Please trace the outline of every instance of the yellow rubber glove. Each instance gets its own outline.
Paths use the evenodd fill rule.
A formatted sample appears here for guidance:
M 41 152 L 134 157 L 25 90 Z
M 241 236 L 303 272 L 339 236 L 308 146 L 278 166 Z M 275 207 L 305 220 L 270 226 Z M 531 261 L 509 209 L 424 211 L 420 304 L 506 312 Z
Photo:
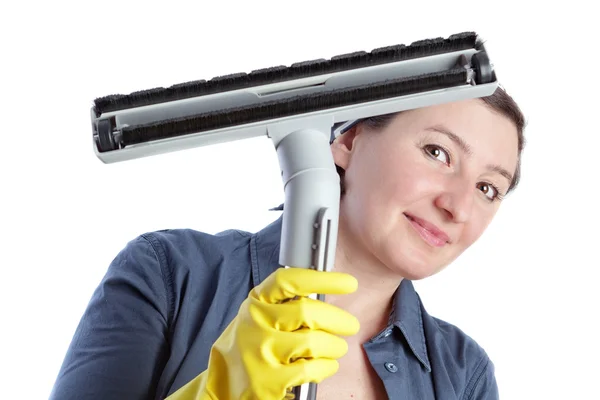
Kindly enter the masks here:
M 337 372 L 339 365 L 337 359 L 348 352 L 347 341 L 341 337 L 357 334 L 360 324 L 355 317 L 342 309 L 318 300 L 305 297 L 311 294 L 346 294 L 354 292 L 357 288 L 358 282 L 352 275 L 336 272 L 326 272 L 297 268 L 280 268 L 252 290 L 241 306 L 237 315 L 212 346 L 207 369 L 165 400 L 283 400 L 286 394 L 286 389 L 311 382 L 319 383 Z

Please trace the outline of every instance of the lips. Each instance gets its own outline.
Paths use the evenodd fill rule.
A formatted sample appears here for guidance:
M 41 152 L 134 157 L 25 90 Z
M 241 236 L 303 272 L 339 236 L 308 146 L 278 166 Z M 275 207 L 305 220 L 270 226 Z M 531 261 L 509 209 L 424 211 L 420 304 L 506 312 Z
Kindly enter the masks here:
M 450 242 L 450 237 L 443 231 L 433 224 L 425 220 L 408 213 L 404 213 L 404 214 L 425 241 L 434 246 L 440 247 Z

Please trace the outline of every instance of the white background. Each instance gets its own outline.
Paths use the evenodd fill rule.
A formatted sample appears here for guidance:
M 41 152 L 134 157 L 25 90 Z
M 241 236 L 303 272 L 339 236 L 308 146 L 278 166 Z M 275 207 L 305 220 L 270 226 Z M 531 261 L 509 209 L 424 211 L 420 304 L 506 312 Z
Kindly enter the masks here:
M 303 1 L 208 2 L 68 1 L 5 3 L 0 8 L 0 90 L 1 262 L 0 398 L 38 399 L 47 398 L 73 333 L 91 295 L 116 253 L 139 233 L 164 228 L 192 228 L 214 233 L 231 227 L 256 231 L 280 215 L 266 210 L 284 200 L 276 154 L 266 137 L 111 165 L 103 164 L 93 155 L 89 111 L 94 98 L 113 93 L 121 93 L 306 60 L 473 30 L 485 37 L 501 82 L 520 104 L 529 121 L 521 187 L 508 198 L 490 228 L 473 248 L 441 274 L 416 284 L 429 312 L 462 328 L 486 349 L 495 363 L 502 399 L 587 399 L 597 397 L 599 342 L 597 319 L 600 300 L 597 287 L 599 214 L 598 209 L 599 134 L 598 111 L 598 29 L 591 2 L 571 1 L 562 6 L 531 5 L 527 2 L 380 2 L 371 0 L 352 7 L 349 2 Z

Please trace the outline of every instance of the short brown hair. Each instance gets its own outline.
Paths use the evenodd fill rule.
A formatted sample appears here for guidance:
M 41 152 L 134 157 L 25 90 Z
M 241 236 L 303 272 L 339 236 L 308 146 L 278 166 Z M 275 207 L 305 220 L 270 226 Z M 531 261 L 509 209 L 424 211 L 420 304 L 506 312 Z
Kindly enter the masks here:
M 507 192 L 507 194 L 514 190 L 517 186 L 521 177 L 521 154 L 525 145 L 524 129 L 526 124 L 525 118 L 518 105 L 510 95 L 503 89 L 503 88 L 498 87 L 492 95 L 486 97 L 478 98 L 493 110 L 510 119 L 515 125 L 517 129 L 518 141 L 518 157 L 517 166 L 511 183 Z M 401 112 L 375 116 L 361 120 L 357 125 L 363 125 L 370 130 L 375 131 L 384 129 Z M 345 192 L 344 179 L 344 169 L 336 165 L 338 174 L 340 175 L 341 191 L 342 196 Z

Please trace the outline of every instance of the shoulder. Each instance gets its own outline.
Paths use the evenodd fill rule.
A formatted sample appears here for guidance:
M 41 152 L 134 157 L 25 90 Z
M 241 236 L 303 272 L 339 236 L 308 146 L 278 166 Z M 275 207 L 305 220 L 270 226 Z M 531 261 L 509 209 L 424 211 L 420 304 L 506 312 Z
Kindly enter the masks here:
M 461 399 L 469 400 L 498 399 L 498 391 L 495 376 L 495 366 L 485 349 L 470 335 L 456 325 L 436 317 L 427 315 L 427 339 L 434 375 L 438 372 L 449 377 L 453 381 L 453 385 L 456 392 L 461 393 Z
M 234 229 L 225 230 L 217 233 L 210 233 L 192 229 L 165 229 L 142 233 L 127 243 L 111 264 L 105 281 L 117 279 L 136 286 L 138 293 L 147 299 L 165 304 L 169 321 L 173 321 L 181 310 L 189 306 L 203 307 L 219 295 L 227 296 L 237 286 L 244 290 L 252 278 L 252 264 L 250 244 L 254 234 Z
M 114 271 L 121 274 L 129 272 L 139 277 L 163 281 L 167 292 L 174 292 L 179 287 L 193 280 L 207 280 L 217 269 L 228 270 L 236 268 L 244 268 L 249 262 L 249 247 L 252 234 L 244 231 L 232 229 L 216 233 L 211 233 L 190 229 L 165 229 L 142 233 L 128 242 L 119 252 L 111 264 L 109 271 Z
M 192 229 L 164 229 L 141 234 L 134 242 L 143 241 L 146 246 L 151 246 L 161 266 L 169 275 L 189 275 L 203 278 L 219 269 L 236 273 L 232 269 L 246 268 L 250 262 L 249 249 L 253 234 L 242 230 L 230 229 L 215 233 L 210 233 Z
M 191 229 L 166 229 L 143 233 L 133 240 L 130 245 L 140 241 L 144 242 L 156 249 L 157 252 L 163 252 L 166 258 L 186 256 L 197 258 L 210 258 L 224 253 L 228 253 L 245 245 L 249 244 L 252 234 L 248 232 L 235 229 L 226 230 L 216 233 L 212 233 Z
M 431 321 L 431 325 L 435 328 L 436 332 L 440 337 L 449 347 L 453 348 L 457 356 L 465 356 L 469 355 L 471 360 L 473 356 L 477 357 L 482 356 L 486 353 L 476 340 L 456 325 L 434 316 L 429 316 Z

